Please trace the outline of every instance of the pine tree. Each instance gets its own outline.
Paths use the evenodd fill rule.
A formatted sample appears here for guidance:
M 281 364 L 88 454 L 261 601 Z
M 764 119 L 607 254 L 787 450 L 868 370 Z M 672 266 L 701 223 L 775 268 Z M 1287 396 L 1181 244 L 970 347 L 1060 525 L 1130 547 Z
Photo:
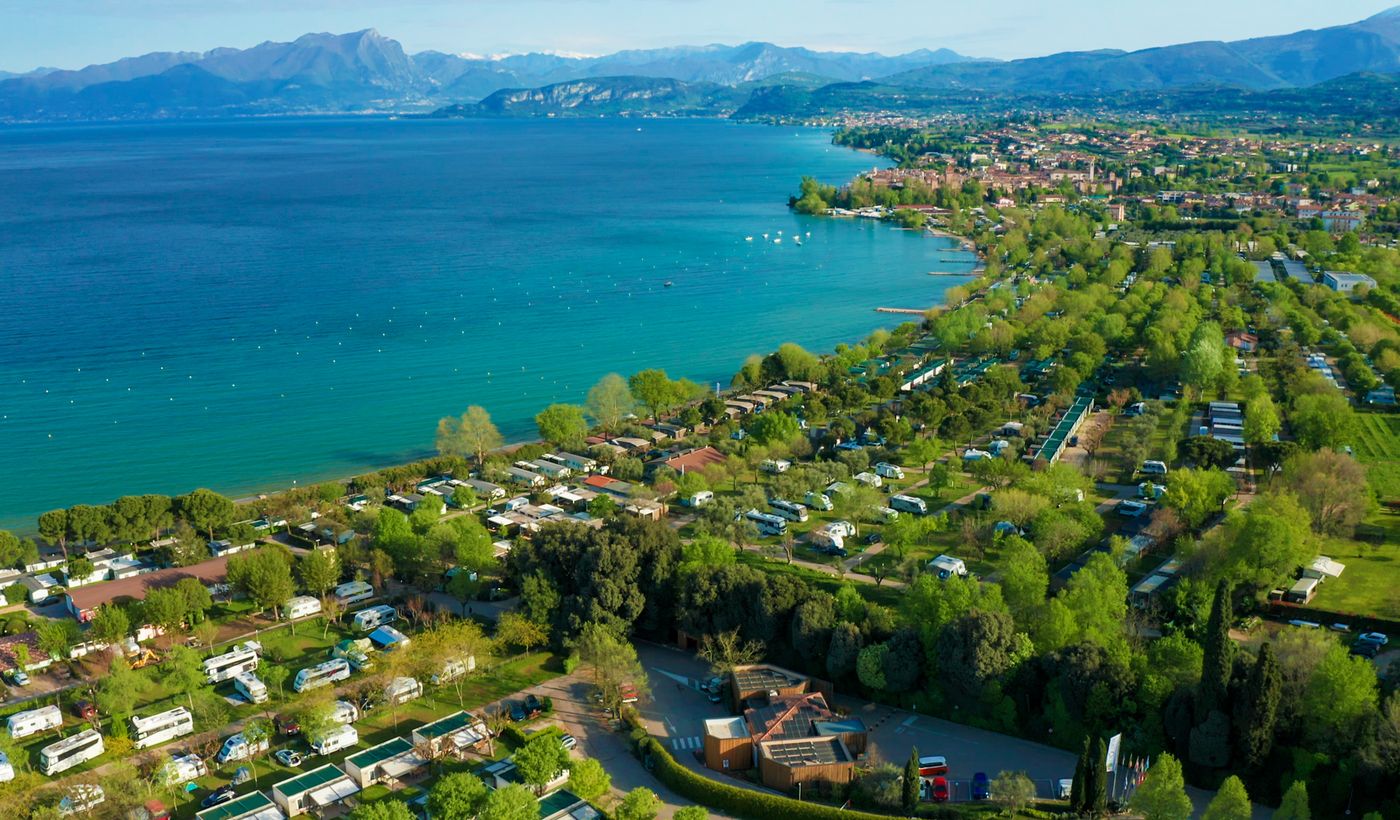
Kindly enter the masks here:
M 1254 769 L 1263 764 L 1271 751 L 1281 693 L 1281 674 L 1271 645 L 1265 642 L 1251 671 L 1236 711 L 1237 750 L 1244 768 Z
M 1306 784 L 1301 780 L 1293 782 L 1284 795 L 1279 807 L 1273 814 L 1274 820 L 1311 820 Z
M 921 782 L 919 771 L 919 754 L 916 746 L 911 751 L 904 770 L 901 797 L 901 804 L 906 814 L 910 815 L 914 814 L 918 804 Z
M 1218 586 L 1206 629 L 1202 674 L 1197 693 L 1196 721 L 1202 723 L 1212 711 L 1223 709 L 1227 696 L 1232 664 L 1234 647 L 1228 633 L 1232 617 L 1229 584 L 1223 579 Z
M 1141 784 L 1133 793 L 1130 803 L 1131 808 L 1142 815 L 1145 820 L 1190 820 L 1193 810 L 1191 801 L 1186 792 L 1181 764 L 1171 754 L 1164 754 L 1152 763 Z
M 1202 816 L 1202 820 L 1249 820 L 1252 816 L 1252 807 L 1244 785 L 1237 776 L 1232 775 L 1225 780 Z

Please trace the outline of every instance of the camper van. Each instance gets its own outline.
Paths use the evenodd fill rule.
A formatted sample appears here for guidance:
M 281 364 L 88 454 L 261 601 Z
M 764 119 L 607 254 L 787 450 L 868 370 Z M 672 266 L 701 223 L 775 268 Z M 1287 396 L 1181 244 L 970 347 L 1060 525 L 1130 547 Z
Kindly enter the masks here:
M 191 754 L 181 756 L 177 755 L 171 757 L 162 768 L 160 774 L 164 783 L 171 785 L 181 785 L 195 780 L 208 774 L 208 768 L 204 761 L 196 755 Z
M 470 655 L 463 659 L 446 660 L 441 671 L 431 675 L 429 681 L 432 685 L 437 686 L 457 680 L 475 670 L 475 660 L 474 655 Z
M 885 462 L 880 462 L 875 465 L 874 469 L 877 476 L 886 479 L 894 479 L 901 480 L 905 478 L 904 473 L 901 467 Z
M 19 739 L 43 732 L 61 726 L 63 720 L 61 711 L 57 705 L 51 705 L 36 709 L 18 712 L 10 716 L 7 721 L 9 732 L 12 738 Z
M 283 610 L 285 617 L 289 620 L 294 620 L 312 616 L 318 614 L 322 611 L 322 605 L 320 600 L 311 596 L 298 596 L 288 600 L 284 606 Z
M 807 492 L 805 499 L 805 503 L 807 507 L 821 511 L 831 511 L 833 508 L 833 504 L 830 498 L 825 494 L 814 492 Z
M 875 508 L 874 517 L 884 523 L 892 523 L 898 520 L 900 514 L 898 510 L 882 506 Z
M 338 700 L 333 703 L 330 715 L 330 720 L 337 724 L 346 725 L 356 722 L 361 716 L 358 707 L 353 703 L 343 700 Z
M 402 704 L 422 696 L 423 688 L 421 682 L 411 677 L 396 677 L 386 686 L 384 692 L 386 702 L 393 704 Z
M 352 725 L 344 724 L 333 729 L 320 739 L 310 744 L 311 750 L 315 755 L 328 755 L 352 747 L 359 742 L 358 732 Z
M 342 606 L 348 606 L 374 597 L 375 593 L 374 588 L 365 581 L 357 580 L 338 585 L 334 591 L 334 596 Z
M 700 508 L 712 502 L 714 498 L 713 492 L 708 490 L 702 490 L 696 492 L 689 496 L 682 499 L 681 503 L 685 506 L 693 508 Z
M 926 502 L 922 499 L 916 497 L 900 494 L 902 495 L 893 495 L 890 499 L 890 505 L 892 509 L 902 512 L 906 512 L 918 515 L 926 515 L 928 511 Z
M 1162 476 L 1167 475 L 1168 469 L 1165 463 L 1161 461 L 1152 460 L 1144 461 L 1139 472 L 1148 475 L 1158 475 Z
M 351 670 L 348 662 L 343 659 L 333 659 L 317 665 L 300 670 L 294 680 L 293 687 L 295 692 L 300 693 L 310 689 L 346 680 L 350 677 Z
M 396 610 L 386 605 L 380 605 L 367 608 L 357 613 L 352 620 L 356 630 L 362 632 L 369 632 L 385 624 L 391 623 L 397 620 L 398 614 Z
M 234 677 L 234 689 L 250 703 L 259 704 L 266 702 L 269 697 L 266 685 L 251 672 L 244 672 Z
M 209 684 L 213 685 L 226 680 L 231 680 L 239 674 L 257 669 L 262 648 L 260 644 L 254 641 L 248 641 L 223 654 L 203 660 L 202 666 Z
M 237 733 L 227 738 L 214 759 L 220 764 L 250 759 L 253 754 L 266 751 L 270 745 L 267 738 L 260 739 L 256 744 L 250 743 L 242 733 Z

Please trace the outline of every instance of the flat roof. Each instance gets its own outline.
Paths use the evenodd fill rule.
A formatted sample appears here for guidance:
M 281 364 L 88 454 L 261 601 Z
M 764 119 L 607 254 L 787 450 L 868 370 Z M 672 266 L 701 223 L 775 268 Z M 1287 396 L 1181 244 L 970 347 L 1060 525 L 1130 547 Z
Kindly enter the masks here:
M 318 768 L 275 784 L 273 790 L 287 796 L 300 795 L 347 777 L 343 771 L 331 764 L 327 764 Z
M 749 737 L 748 725 L 742 717 L 730 717 L 708 719 L 704 720 L 705 735 L 723 739 L 739 739 Z
M 414 729 L 414 733 L 422 737 L 431 739 L 448 735 L 465 728 L 471 727 L 481 722 L 478 718 L 465 711 L 460 711 Z
M 113 581 L 93 584 L 71 589 L 67 594 L 74 607 L 81 611 L 91 609 L 102 603 L 124 599 L 142 600 L 150 590 L 156 588 L 171 587 L 184 578 L 194 578 L 205 584 L 224 581 L 227 576 L 228 556 L 222 556 L 192 566 L 159 570 Z
M 375 765 L 412 751 L 414 744 L 402 737 L 398 737 L 351 755 L 344 760 L 347 765 L 352 765 L 361 770 L 367 769 Z
M 767 742 L 761 745 L 761 752 L 765 757 L 790 768 L 851 762 L 851 758 L 840 738 L 834 737 L 807 738 Z
M 760 665 L 734 669 L 732 675 L 737 686 L 741 691 L 766 690 L 800 684 L 806 681 L 807 677 L 773 666 Z
M 539 799 L 539 817 L 544 818 L 552 817 L 567 811 L 583 801 L 580 797 L 566 790 L 559 790 Z
M 254 791 L 217 806 L 198 812 L 195 817 L 199 820 L 237 820 L 253 815 L 261 815 L 269 810 L 276 812 L 276 817 L 283 817 L 282 813 L 264 792 Z M 274 816 L 269 813 L 267 817 Z

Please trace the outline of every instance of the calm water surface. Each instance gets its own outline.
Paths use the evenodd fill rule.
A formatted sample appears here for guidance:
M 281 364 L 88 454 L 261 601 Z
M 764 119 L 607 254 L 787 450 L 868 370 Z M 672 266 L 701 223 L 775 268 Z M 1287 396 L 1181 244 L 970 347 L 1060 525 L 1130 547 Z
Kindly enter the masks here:
M 802 173 L 841 183 L 876 159 L 831 146 L 825 132 L 701 121 L 408 121 L 326 119 L 0 129 L 0 526 L 29 529 L 38 511 L 143 492 L 179 493 L 203 485 L 236 495 L 354 473 L 427 454 L 438 417 L 483 404 L 510 438 L 530 436 L 535 412 L 551 401 L 579 402 L 600 375 L 657 366 L 702 382 L 726 381 L 746 355 L 792 340 L 819 351 L 898 321 L 871 309 L 882 305 L 927 307 L 957 280 L 928 273 L 968 271 L 973 261 L 947 243 L 864 221 L 801 218 L 784 204 Z

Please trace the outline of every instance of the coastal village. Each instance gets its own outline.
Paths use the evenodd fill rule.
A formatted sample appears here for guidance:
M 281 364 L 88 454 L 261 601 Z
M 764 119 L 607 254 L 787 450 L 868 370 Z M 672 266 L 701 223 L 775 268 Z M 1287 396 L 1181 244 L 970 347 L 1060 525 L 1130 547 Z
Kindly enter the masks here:
M 0 802 L 16 815 L 261 820 L 296 817 L 597 818 L 991 816 L 1133 812 L 1161 788 L 1201 807 L 1236 791 L 1270 807 L 1300 792 L 1318 816 L 1400 812 L 1400 652 L 1388 644 L 1400 631 L 1400 459 L 1397 168 L 1388 147 L 1362 142 L 1175 136 L 1148 129 L 882 126 L 836 136 L 898 159 L 839 189 L 805 183 L 793 207 L 820 216 L 868 215 L 957 236 L 982 257 L 978 273 L 898 326 L 819 354 L 788 344 L 744 362 L 726 389 L 714 392 L 656 370 L 603 378 L 582 404 L 540 408 L 538 441 L 507 446 L 482 407 L 441 422 L 435 459 L 237 502 L 205 489 L 174 498 L 142 494 L 45 513 L 25 537 L 0 533 L 5 600 Z

